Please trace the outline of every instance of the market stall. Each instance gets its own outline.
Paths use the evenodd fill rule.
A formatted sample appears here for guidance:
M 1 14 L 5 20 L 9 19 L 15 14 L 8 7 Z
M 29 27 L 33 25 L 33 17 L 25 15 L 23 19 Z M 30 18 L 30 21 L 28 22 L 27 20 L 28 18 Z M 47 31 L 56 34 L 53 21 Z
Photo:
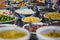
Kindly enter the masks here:
M 51 0 L 50 2 L 46 0 L 27 0 L 29 1 L 23 0 L 0 0 L 0 40 L 60 40 L 60 16 L 59 9 L 60 11 L 58 3 L 55 7 L 54 5 L 56 4 L 53 5 L 53 3 Z

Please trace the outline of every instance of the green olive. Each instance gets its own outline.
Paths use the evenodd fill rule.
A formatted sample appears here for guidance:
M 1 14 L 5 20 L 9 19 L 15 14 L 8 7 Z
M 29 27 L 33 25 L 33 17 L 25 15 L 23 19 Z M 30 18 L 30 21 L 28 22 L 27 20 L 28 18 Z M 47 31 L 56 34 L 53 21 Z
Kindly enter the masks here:
M 10 21 L 14 19 L 16 18 L 4 15 L 0 15 L 0 22 Z

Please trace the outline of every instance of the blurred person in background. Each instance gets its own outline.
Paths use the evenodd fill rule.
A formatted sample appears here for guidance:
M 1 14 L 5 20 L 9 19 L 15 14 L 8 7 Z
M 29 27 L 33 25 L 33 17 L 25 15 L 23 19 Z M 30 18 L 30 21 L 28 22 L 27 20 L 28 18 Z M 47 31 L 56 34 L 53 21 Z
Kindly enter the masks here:
M 52 8 L 54 8 L 58 11 L 60 11 L 60 0 L 52 0 L 53 3 Z
M 60 0 L 46 0 L 46 3 L 47 7 L 56 11 L 59 9 L 58 1 Z
M 4 8 L 6 5 L 5 0 L 0 0 L 0 8 Z
M 58 1 L 59 0 L 52 0 L 53 5 L 52 6 L 53 9 L 56 5 Z

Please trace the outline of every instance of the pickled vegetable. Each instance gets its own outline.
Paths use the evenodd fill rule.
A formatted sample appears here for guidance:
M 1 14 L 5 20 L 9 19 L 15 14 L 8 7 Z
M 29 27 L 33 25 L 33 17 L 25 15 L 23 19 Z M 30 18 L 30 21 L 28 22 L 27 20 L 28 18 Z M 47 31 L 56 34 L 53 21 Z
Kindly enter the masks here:
M 24 37 L 28 34 L 20 30 L 6 30 L 1 32 L 0 33 L 0 38 L 8 38 L 6 39 L 11 38 L 19 38 Z
M 0 22 L 4 22 L 13 20 L 14 19 L 16 18 L 14 17 L 12 17 L 4 15 L 0 15 Z
M 55 38 L 60 37 L 60 32 L 48 32 L 44 34 L 43 35 L 47 37 L 51 37 Z

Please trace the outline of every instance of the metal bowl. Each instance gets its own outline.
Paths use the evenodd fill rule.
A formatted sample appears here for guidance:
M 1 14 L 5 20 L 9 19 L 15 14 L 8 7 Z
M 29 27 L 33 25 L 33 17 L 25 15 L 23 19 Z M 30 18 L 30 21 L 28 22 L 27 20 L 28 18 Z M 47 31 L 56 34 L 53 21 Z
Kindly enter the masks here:
M 16 12 L 15 13 L 21 18 L 29 16 L 31 16 L 35 15 L 36 12 L 33 11 L 32 10 L 32 9 L 18 9 L 14 11 Z M 31 10 L 32 12 L 33 13 L 30 12 L 28 13 L 29 10 Z M 22 11 L 22 12 L 19 11 L 23 10 Z M 25 12 L 24 13 L 24 11 L 25 11 Z

